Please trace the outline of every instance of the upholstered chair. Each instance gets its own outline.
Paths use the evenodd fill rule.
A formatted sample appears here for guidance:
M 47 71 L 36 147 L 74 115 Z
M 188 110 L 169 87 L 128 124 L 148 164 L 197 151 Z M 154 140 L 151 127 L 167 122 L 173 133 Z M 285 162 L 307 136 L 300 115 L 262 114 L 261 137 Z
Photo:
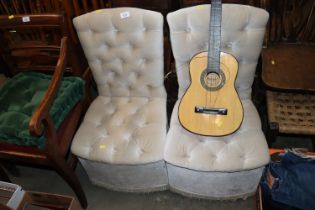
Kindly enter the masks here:
M 163 154 L 166 137 L 167 120 L 166 115 L 166 94 L 163 83 L 163 18 L 160 13 L 136 8 L 116 8 L 99 10 L 76 17 L 73 21 L 96 83 L 99 95 L 90 106 L 80 127 L 75 136 L 72 147 L 72 152 L 78 156 L 92 183 L 108 188 L 121 191 L 144 192 L 148 191 L 161 190 L 167 187 L 168 181 Z
M 235 56 L 238 61 L 239 67 L 236 83 L 236 87 L 242 102 L 244 110 L 244 118 L 241 126 L 235 133 L 220 137 L 210 137 L 193 134 L 183 128 L 178 119 L 178 109 L 179 101 L 190 84 L 189 67 L 190 60 L 196 53 L 208 50 L 208 33 L 210 5 L 204 5 L 186 8 L 168 14 L 167 19 L 170 28 L 171 44 L 176 63 L 176 69 L 178 77 L 179 89 L 178 100 L 173 110 L 165 148 L 164 158 L 167 163 L 167 167 L 170 189 L 191 196 L 215 199 L 226 199 L 245 198 L 256 191 L 264 167 L 269 161 L 268 149 L 264 135 L 261 129 L 261 123 L 256 109 L 251 100 L 251 88 L 258 59 L 261 49 L 266 25 L 268 18 L 268 13 L 262 9 L 243 5 L 223 4 L 221 44 L 221 50 Z

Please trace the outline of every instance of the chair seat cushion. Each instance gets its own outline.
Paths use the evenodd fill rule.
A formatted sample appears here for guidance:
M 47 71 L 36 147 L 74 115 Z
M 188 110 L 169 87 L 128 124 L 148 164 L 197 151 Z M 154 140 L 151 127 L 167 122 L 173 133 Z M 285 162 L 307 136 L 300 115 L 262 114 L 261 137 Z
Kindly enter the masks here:
M 167 123 L 166 110 L 166 99 L 157 97 L 153 98 L 143 97 L 110 97 L 98 96 L 90 106 L 81 125 L 74 138 L 72 145 L 72 152 L 76 155 L 84 159 L 113 164 L 141 164 L 155 162 L 163 159 L 163 153 L 166 136 L 166 127 Z
M 24 72 L 16 75 L 0 88 L 0 140 L 12 144 L 27 146 L 37 146 L 41 149 L 45 144 L 45 139 L 44 135 L 39 137 L 31 136 L 28 129 L 30 120 L 33 113 L 39 105 L 43 98 L 47 90 L 51 80 L 51 76 L 45 74 L 33 72 Z M 84 91 L 84 81 L 77 77 L 65 77 L 62 81 L 59 90 L 53 105 L 50 110 L 50 114 L 53 120 L 55 127 L 58 128 L 61 124 L 69 112 L 79 100 L 83 97 Z
M 178 100 L 173 110 L 170 128 L 167 137 L 164 156 L 166 161 L 177 166 L 200 171 L 216 171 L 231 172 L 258 168 L 267 164 L 269 160 L 268 147 L 266 143 L 264 135 L 261 129 L 261 123 L 256 109 L 251 100 L 241 100 L 244 110 L 244 118 L 241 127 L 234 133 L 226 136 L 218 137 L 208 137 L 194 134 L 186 130 L 180 125 L 177 112 L 179 102 Z

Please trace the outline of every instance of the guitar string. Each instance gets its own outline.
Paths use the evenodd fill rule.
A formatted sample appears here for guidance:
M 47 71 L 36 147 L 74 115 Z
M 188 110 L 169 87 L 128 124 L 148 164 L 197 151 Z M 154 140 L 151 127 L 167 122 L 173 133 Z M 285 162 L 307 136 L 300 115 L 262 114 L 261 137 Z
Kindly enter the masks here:
M 208 61 L 207 66 L 206 79 L 204 80 L 208 80 L 208 73 L 211 72 L 210 65 L 210 58 L 212 59 L 210 54 L 211 50 L 211 39 L 213 38 L 212 36 L 213 34 L 211 32 L 211 23 L 214 22 L 213 17 L 214 19 L 214 15 L 212 15 L 213 5 L 212 3 L 210 7 L 209 20 L 209 29 L 208 31 L 209 35 L 208 46 L 207 63 Z M 208 107 L 208 95 L 211 102 L 211 90 L 206 90 L 206 96 L 205 107 Z M 206 85 L 208 85 L 207 83 Z
M 210 17 L 210 23 L 209 32 L 209 34 L 211 29 L 212 31 L 214 27 L 220 27 L 219 30 L 219 36 L 215 35 L 217 34 L 211 33 L 212 37 L 210 36 L 208 36 L 212 38 L 212 42 L 215 38 L 219 39 L 217 37 L 221 38 L 221 32 L 222 8 L 221 1 L 215 3 L 220 3 L 218 4 L 212 4 L 211 7 L 214 6 L 212 7 L 210 12 L 212 12 L 215 14 Z M 214 56 L 216 57 L 210 57 L 209 53 L 208 56 L 208 63 L 211 59 L 215 65 L 216 71 L 215 69 L 216 72 L 218 67 L 218 78 L 213 79 L 212 76 L 210 79 L 212 87 L 213 86 L 217 86 L 218 84 L 218 82 L 223 82 L 221 81 L 220 80 L 221 75 L 220 60 L 220 43 L 218 46 L 214 46 L 214 50 L 217 50 L 213 53 L 215 54 Z M 215 96 L 216 96 L 214 100 L 213 98 L 213 102 L 212 102 L 211 96 L 214 96 L 214 94 L 212 94 L 212 91 L 208 91 L 210 92 L 210 106 L 215 107 L 216 102 L 218 98 L 219 93 L 221 88 L 220 88 Z M 216 25 L 219 21 L 220 25 Z M 210 46 L 210 39 L 209 41 L 209 48 Z M 207 101 L 207 106 L 209 106 L 208 103 Z M 211 19 L 211 18 L 213 18 L 213 22 Z M 216 42 L 213 43 L 216 44 Z
M 207 67 L 205 76 L 204 80 L 206 80 L 203 82 L 207 83 L 206 82 L 208 78 L 207 79 L 208 74 L 210 71 L 210 64 L 209 60 L 210 56 L 209 53 L 210 55 L 210 46 L 211 42 L 210 44 L 211 35 L 210 30 L 211 30 L 210 25 L 211 27 L 211 10 L 212 6 L 210 6 L 209 21 L 208 37 L 209 36 L 208 42 L 208 46 L 207 63 Z M 207 102 L 208 104 L 208 97 L 209 91 L 207 90 L 205 90 L 205 106 L 206 108 L 208 106 Z M 211 94 L 210 96 L 210 101 L 211 99 Z M 205 84 L 206 86 L 209 84 Z
M 219 11 L 219 17 L 218 14 L 215 15 L 219 20 L 215 22 L 219 22 L 220 24 L 218 39 L 220 39 L 219 42 L 218 50 L 219 50 L 216 56 L 218 57 L 216 58 L 220 60 L 216 61 L 218 62 L 219 74 L 219 82 L 222 82 L 221 74 L 222 72 L 220 64 L 221 64 L 220 59 L 221 59 L 220 55 L 221 47 L 221 31 L 222 15 L 222 6 L 221 1 L 218 2 L 221 3 L 217 5 L 218 7 L 219 8 L 215 11 Z M 221 88 L 220 88 L 217 93 L 216 98 L 214 101 L 213 107 L 214 106 L 215 106 L 217 100 L 220 94 L 221 90 Z
M 210 7 L 210 11 L 209 26 L 209 35 L 208 52 L 208 68 L 210 68 L 210 64 L 209 63 L 211 59 L 214 64 L 215 64 L 215 68 L 217 65 L 217 59 L 210 56 L 218 56 L 216 54 L 216 51 L 212 52 L 214 51 L 216 46 L 214 45 L 213 48 L 209 48 L 211 47 L 211 44 L 215 44 L 216 43 L 212 43 L 209 41 L 214 41 L 215 37 L 215 35 L 213 31 L 212 31 L 215 26 L 215 23 L 217 23 L 217 19 L 216 8 L 217 5 L 213 2 Z M 207 96 L 210 95 L 208 96 L 210 97 L 206 97 L 206 107 L 212 106 L 214 106 L 211 104 L 212 98 L 212 92 L 211 90 L 209 91 L 205 91 L 207 92 Z M 210 76 L 210 86 L 214 86 L 213 81 L 214 79 Z M 207 117 L 210 118 L 210 115 Z M 215 55 L 212 55 L 214 53 Z M 211 51 L 211 55 L 210 54 Z M 208 71 L 207 73 L 209 73 Z M 212 69 L 211 70 L 212 72 Z

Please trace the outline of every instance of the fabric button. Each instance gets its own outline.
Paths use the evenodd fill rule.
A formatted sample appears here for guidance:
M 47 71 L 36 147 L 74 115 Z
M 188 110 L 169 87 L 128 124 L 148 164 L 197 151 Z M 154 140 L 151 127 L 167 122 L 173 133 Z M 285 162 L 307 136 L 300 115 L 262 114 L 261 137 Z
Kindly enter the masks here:
M 90 122 L 96 127 L 98 127 L 102 125 L 101 121 L 97 121 L 99 122 Z
M 139 147 L 138 152 L 141 156 L 144 152 L 144 149 L 140 148 Z
M 230 42 L 226 44 L 227 49 L 228 48 L 232 48 L 233 47 L 233 43 L 231 42 Z
M 188 153 L 185 153 L 181 156 L 185 159 L 191 158 L 190 157 L 190 155 Z
M 128 133 L 124 135 L 124 139 L 129 142 L 130 141 L 131 133 Z

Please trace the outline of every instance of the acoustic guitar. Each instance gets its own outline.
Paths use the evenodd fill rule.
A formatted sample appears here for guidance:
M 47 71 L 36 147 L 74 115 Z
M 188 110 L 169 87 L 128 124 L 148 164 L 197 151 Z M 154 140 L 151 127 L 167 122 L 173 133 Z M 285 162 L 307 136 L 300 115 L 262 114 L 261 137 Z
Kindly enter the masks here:
M 241 125 L 243 118 L 243 108 L 239 97 L 235 87 L 235 82 L 238 71 L 238 62 L 233 56 L 227 53 L 221 52 L 221 30 L 222 8 L 221 0 L 212 0 L 209 31 L 209 43 L 208 52 L 200 52 L 193 57 L 190 62 L 190 72 L 191 83 L 189 87 L 186 91 L 180 102 L 178 112 L 179 121 L 184 128 L 193 133 L 209 136 L 222 136 L 230 134 L 236 131 Z

